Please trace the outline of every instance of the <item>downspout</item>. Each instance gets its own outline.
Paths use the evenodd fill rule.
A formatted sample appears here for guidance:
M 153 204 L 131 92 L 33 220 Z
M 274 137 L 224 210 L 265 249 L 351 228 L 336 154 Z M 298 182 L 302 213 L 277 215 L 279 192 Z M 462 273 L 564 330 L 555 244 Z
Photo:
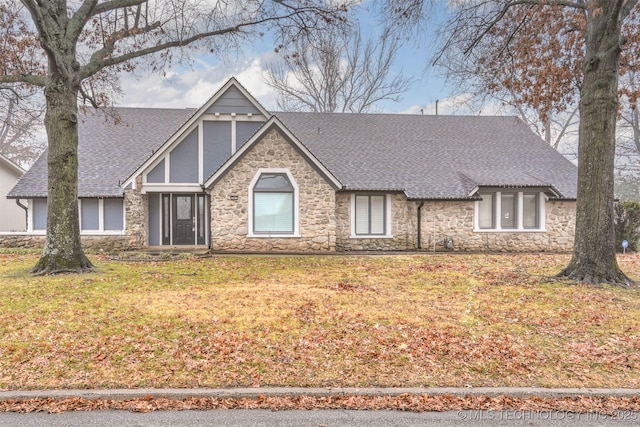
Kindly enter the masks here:
M 28 228 L 28 206 L 23 205 L 20 201 L 20 199 L 15 199 L 17 205 L 25 211 L 25 230 L 29 229 Z
M 418 250 L 422 249 L 421 236 L 421 212 L 422 208 L 424 205 L 424 201 L 420 201 L 422 202 L 418 205 L 417 212 L 417 246 Z

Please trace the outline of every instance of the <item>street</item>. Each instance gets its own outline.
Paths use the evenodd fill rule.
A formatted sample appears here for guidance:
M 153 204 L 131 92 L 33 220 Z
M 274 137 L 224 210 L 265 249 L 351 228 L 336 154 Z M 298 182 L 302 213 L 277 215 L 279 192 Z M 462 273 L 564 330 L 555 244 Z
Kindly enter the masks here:
M 396 411 L 315 410 L 311 411 L 225 410 L 199 411 L 161 411 L 146 413 L 111 411 L 68 412 L 59 414 L 37 413 L 22 414 L 14 413 L 0 413 L 0 426 L 39 427 L 56 426 L 73 427 L 105 427 L 109 426 L 130 427 L 173 427 L 184 426 L 193 427 L 214 426 L 237 427 L 241 426 L 264 427 L 270 426 L 289 427 L 305 426 L 314 427 L 347 427 L 352 426 L 385 427 L 400 426 L 404 427 L 457 426 L 512 426 L 516 425 L 537 426 L 631 426 L 640 424 L 640 412 L 621 412 L 616 418 L 596 413 L 581 414 L 559 411 L 540 412 L 536 411 L 484 411 L 474 410 L 419 413 Z

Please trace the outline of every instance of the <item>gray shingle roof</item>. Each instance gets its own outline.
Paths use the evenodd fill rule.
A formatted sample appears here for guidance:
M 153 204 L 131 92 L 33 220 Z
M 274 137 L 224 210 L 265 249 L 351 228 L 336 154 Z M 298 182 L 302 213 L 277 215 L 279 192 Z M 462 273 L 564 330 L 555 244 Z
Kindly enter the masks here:
M 289 129 L 348 190 L 373 190 L 404 191 L 410 199 L 466 199 L 476 186 L 520 186 L 553 187 L 565 198 L 576 198 L 577 168 L 538 137 L 521 121 L 514 117 L 467 116 L 433 116 L 386 114 L 294 113 L 274 113 Z M 117 126 L 101 112 L 91 112 L 80 122 L 79 167 L 79 197 L 116 197 L 122 195 L 120 184 L 194 114 L 195 110 L 131 108 L 116 108 L 121 120 Z M 13 188 L 10 197 L 46 197 L 46 152 Z
M 577 168 L 531 131 L 525 123 L 515 117 L 493 116 L 437 116 L 382 114 L 302 113 L 280 112 L 275 114 L 299 138 L 348 189 L 369 190 L 404 190 L 408 198 L 425 199 L 449 199 L 466 198 L 476 186 L 552 186 L 565 198 L 576 198 Z
M 91 110 L 79 120 L 78 172 L 79 180 L 79 197 L 118 197 L 124 194 L 120 184 L 175 132 L 183 124 L 194 114 L 195 109 L 113 108 L 118 122 L 102 112 Z M 38 159 L 31 168 L 18 182 L 9 194 L 9 197 L 47 197 L 47 155 L 45 151 Z

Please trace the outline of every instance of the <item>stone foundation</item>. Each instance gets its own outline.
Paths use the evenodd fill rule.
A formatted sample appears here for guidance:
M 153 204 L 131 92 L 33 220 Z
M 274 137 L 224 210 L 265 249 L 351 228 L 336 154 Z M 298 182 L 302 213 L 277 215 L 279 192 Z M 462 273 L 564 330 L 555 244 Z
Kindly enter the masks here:
M 126 236 L 81 236 L 81 242 L 84 250 L 88 252 L 118 252 L 133 249 L 130 244 L 130 239 Z M 41 249 L 44 247 L 45 235 L 39 235 L 17 234 L 13 235 L 9 234 L 4 234 L 0 236 L 0 248 L 13 248 L 36 249 Z

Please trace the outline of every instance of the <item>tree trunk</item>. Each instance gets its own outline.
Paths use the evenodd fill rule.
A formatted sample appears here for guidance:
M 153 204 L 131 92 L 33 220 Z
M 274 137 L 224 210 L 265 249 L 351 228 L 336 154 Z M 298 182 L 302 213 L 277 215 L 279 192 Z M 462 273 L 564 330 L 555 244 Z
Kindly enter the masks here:
M 50 72 L 45 89 L 46 105 L 45 125 L 48 138 L 48 188 L 47 211 L 47 233 L 42 256 L 36 266 L 32 269 L 32 273 L 41 274 L 68 272 L 82 272 L 94 268 L 81 247 L 78 205 L 78 120 L 77 116 L 78 108 L 77 100 L 79 85 L 60 73 Z
M 616 260 L 614 224 L 614 188 L 615 131 L 618 108 L 618 68 L 620 52 L 620 11 L 622 0 L 599 2 L 600 10 L 587 11 L 587 26 L 586 53 L 583 68 L 584 74 L 580 99 L 579 160 L 576 228 L 573 255 L 569 264 L 558 276 L 562 278 L 593 284 L 606 283 L 627 286 L 632 282 L 620 269 Z

